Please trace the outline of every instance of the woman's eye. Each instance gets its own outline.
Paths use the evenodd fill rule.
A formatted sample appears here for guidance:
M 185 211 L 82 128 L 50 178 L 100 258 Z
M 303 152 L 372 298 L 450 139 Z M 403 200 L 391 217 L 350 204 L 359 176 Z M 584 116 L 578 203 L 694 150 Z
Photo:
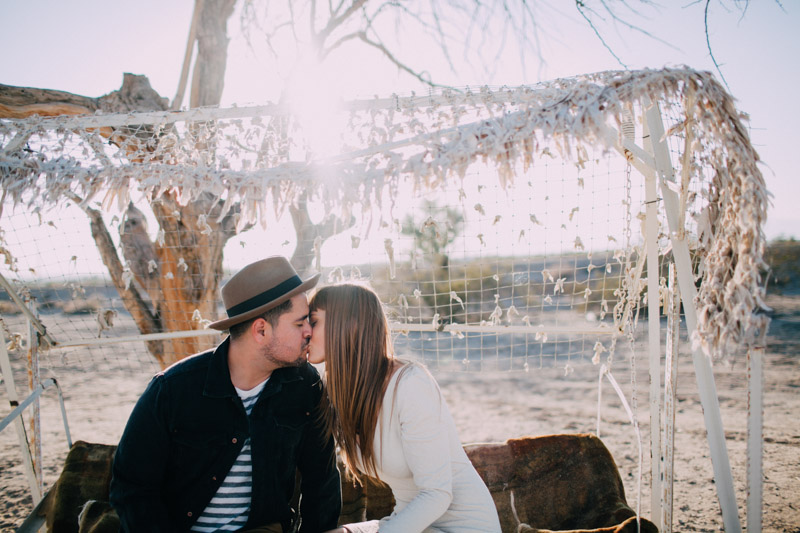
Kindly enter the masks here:
M 311 320 L 310 325 L 312 328 L 315 326 L 316 322 L 317 321 L 312 321 Z

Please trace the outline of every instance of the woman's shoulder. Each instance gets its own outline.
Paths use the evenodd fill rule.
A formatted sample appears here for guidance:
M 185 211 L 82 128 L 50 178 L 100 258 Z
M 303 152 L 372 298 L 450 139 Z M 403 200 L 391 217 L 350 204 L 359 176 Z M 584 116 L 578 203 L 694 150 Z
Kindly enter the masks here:
M 435 417 L 441 412 L 433 407 L 444 405 L 444 399 L 436 381 L 426 367 L 418 363 L 408 363 L 397 370 L 393 376 L 393 385 L 387 393 L 387 398 L 391 398 L 392 412 L 395 412 L 401 423 L 411 421 L 415 424 L 421 423 L 424 418 L 421 413 Z
M 394 372 L 394 378 L 399 381 L 413 379 L 433 380 L 433 377 L 425 366 L 421 363 L 414 361 L 400 359 L 396 359 L 396 369 Z
M 435 379 L 425 366 L 419 363 L 410 361 L 401 361 L 402 366 L 395 371 L 394 380 L 398 391 L 413 393 L 428 390 L 433 391 L 438 389 Z

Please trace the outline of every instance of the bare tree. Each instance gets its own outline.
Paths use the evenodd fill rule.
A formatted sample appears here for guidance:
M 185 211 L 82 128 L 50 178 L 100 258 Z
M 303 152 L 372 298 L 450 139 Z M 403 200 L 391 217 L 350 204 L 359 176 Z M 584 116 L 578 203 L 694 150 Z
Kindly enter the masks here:
M 198 322 L 192 320 L 196 310 L 204 317 L 214 317 L 221 274 L 224 244 L 235 234 L 235 218 L 240 209 L 234 205 L 223 217 L 219 217 L 223 206 L 222 200 L 208 193 L 183 206 L 173 191 L 151 200 L 151 207 L 164 237 L 163 241 L 154 243 L 158 271 L 172 274 L 159 276 L 157 287 L 150 287 L 150 303 L 139 293 L 149 288 L 128 282 L 124 275 L 125 267 L 99 211 L 86 204 L 85 199 L 73 195 L 72 200 L 83 208 L 90 220 L 91 232 L 106 267 L 125 305 L 143 334 L 187 329 Z M 22 118 L 33 115 L 47 116 L 92 113 L 98 110 L 105 112 L 155 111 L 168 109 L 167 101 L 154 91 L 145 77 L 126 74 L 121 89 L 99 98 L 89 98 L 59 91 L 0 86 L 0 118 Z M 191 107 L 218 105 L 222 95 L 228 43 L 227 22 L 233 12 L 234 0 L 199 1 L 195 18 L 196 30 L 197 56 L 191 90 Z M 190 338 L 148 342 L 148 349 L 164 368 L 179 359 L 208 347 L 214 342 L 208 337 Z M 109 134 L 110 139 L 122 145 L 129 141 L 130 132 L 120 129 Z M 209 230 L 203 232 L 199 223 L 201 215 Z M 204 146 L 209 154 L 213 158 L 213 147 Z

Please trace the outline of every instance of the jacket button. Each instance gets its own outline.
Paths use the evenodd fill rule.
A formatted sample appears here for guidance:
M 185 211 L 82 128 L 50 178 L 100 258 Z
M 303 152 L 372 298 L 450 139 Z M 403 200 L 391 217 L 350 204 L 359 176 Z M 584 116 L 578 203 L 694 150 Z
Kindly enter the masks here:
M 215 481 L 217 480 L 217 476 L 212 476 L 212 480 Z
M 238 439 L 234 437 L 233 439 L 232 437 L 232 443 L 235 444 L 239 441 L 236 440 Z
M 187 513 L 187 517 L 192 517 L 192 512 L 190 511 L 188 512 Z
M 310 416 L 310 412 L 306 412 L 305 414 L 306 416 Z

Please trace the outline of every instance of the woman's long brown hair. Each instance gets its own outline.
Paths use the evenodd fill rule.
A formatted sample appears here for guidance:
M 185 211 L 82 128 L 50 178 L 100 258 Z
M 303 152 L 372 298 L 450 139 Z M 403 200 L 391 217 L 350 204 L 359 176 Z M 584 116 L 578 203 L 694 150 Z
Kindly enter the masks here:
M 347 283 L 320 288 L 311 299 L 310 310 L 325 310 L 324 338 L 326 366 L 327 403 L 323 400 L 320 413 L 327 435 L 333 435 L 340 447 L 345 464 L 358 480 L 361 473 L 377 479 L 374 438 L 386 385 L 393 368 L 391 341 L 387 320 L 378 297 L 371 289 L 359 284 Z M 358 450 L 361 458 L 358 462 Z

